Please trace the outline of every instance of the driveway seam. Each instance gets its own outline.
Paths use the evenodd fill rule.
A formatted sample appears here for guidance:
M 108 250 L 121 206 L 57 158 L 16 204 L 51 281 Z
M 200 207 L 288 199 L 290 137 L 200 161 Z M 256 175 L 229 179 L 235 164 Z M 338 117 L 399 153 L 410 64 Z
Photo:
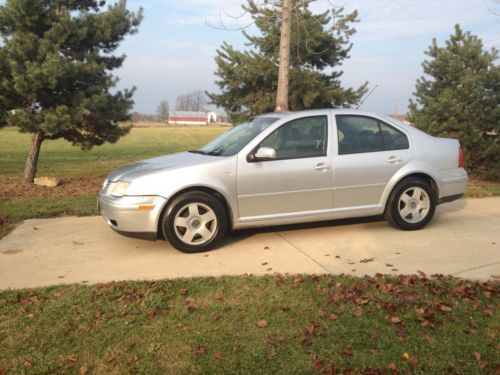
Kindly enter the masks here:
M 470 268 L 462 271 L 456 272 L 452 274 L 453 276 L 457 275 L 470 271 L 477 270 L 479 269 L 488 267 L 493 266 L 499 264 L 500 264 L 500 262 L 495 262 L 493 263 L 492 263 L 475 267 Z
M 308 254 L 303 250 L 296 244 L 292 241 L 287 238 L 279 232 L 275 232 L 276 234 L 286 241 L 296 249 L 315 263 L 327 272 L 327 273 L 332 274 L 334 274 L 333 273 L 315 259 Z

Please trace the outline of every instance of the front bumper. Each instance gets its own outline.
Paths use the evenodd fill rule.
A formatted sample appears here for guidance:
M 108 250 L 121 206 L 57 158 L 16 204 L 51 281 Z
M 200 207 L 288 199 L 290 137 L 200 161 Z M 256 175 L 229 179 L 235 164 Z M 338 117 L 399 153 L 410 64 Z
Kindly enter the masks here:
M 165 198 L 157 196 L 130 196 L 116 197 L 104 194 L 100 191 L 97 196 L 97 207 L 107 224 L 114 230 L 124 235 L 133 237 L 153 239 L 157 239 L 158 229 L 158 225 L 161 213 L 167 201 Z

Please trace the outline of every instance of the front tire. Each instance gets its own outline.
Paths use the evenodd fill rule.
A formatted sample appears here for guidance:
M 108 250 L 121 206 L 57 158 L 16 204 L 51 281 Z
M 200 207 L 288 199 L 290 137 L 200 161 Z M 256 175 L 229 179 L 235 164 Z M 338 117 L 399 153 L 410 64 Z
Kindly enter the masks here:
M 220 201 L 215 197 L 209 194 L 202 192 L 187 192 L 176 198 L 168 207 L 162 219 L 162 230 L 165 237 L 176 249 L 186 253 L 197 253 L 207 251 L 213 249 L 224 236 L 227 229 L 227 220 L 224 208 Z
M 434 215 L 437 201 L 435 192 L 427 182 L 418 178 L 411 177 L 403 180 L 397 184 L 391 193 L 386 206 L 385 214 L 385 218 L 393 227 L 404 230 L 417 230 L 422 228 L 430 222 Z

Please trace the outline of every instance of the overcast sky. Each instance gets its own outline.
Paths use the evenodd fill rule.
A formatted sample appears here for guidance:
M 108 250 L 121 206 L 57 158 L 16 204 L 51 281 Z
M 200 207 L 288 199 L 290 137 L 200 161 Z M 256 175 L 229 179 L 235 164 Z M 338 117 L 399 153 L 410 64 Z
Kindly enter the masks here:
M 500 7 L 492 0 L 317 0 L 312 7 L 315 11 L 324 9 L 332 4 L 345 6 L 346 11 L 358 9 L 360 21 L 356 26 L 357 32 L 352 38 L 353 47 L 350 58 L 344 62 L 342 79 L 344 86 L 358 86 L 368 80 L 371 88 L 378 86 L 361 108 L 365 110 L 386 113 L 405 113 L 417 79 L 422 73 L 421 64 L 425 57 L 424 53 L 435 36 L 441 46 L 453 31 L 456 23 L 482 38 L 485 47 L 498 49 L 500 44 Z M 145 16 L 138 34 L 128 37 L 119 49 L 129 57 L 117 74 L 121 79 L 119 88 L 137 86 L 135 97 L 135 110 L 147 113 L 154 113 L 160 101 L 165 98 L 173 109 L 177 96 L 195 90 L 217 91 L 214 58 L 217 49 L 224 41 L 243 49 L 245 40 L 241 32 L 221 30 L 208 26 L 220 24 L 220 18 L 230 26 L 235 26 L 233 17 L 241 14 L 241 1 L 235 0 L 128 0 L 128 7 L 132 10 L 143 7 Z M 247 19 L 243 18 L 239 21 L 241 26 L 246 26 Z

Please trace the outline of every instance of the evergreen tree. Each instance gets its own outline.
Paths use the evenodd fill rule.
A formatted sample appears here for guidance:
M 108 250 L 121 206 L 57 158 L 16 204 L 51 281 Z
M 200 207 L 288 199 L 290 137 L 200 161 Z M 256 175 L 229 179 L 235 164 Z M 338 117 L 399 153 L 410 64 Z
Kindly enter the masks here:
M 498 51 L 493 48 L 489 51 L 484 50 L 481 40 L 469 32 L 463 32 L 458 24 L 455 31 L 446 42 L 444 47 L 439 47 L 435 39 L 425 54 L 431 58 L 423 62 L 422 66 L 426 75 L 417 80 L 415 92 L 415 101 L 410 100 L 409 120 L 418 127 L 434 135 L 459 139 L 464 150 L 465 166 L 471 172 L 491 178 L 500 178 L 500 144 L 498 135 L 500 131 L 500 67 L 494 64 L 498 57 Z
M 355 31 L 351 24 L 357 21 L 357 12 L 345 14 L 341 8 L 314 15 L 308 8 L 308 2 L 293 0 L 292 24 L 290 42 L 291 49 L 290 58 L 288 106 L 290 110 L 317 108 L 350 106 L 356 104 L 366 91 L 367 83 L 356 89 L 342 87 L 339 79 L 343 72 L 337 69 L 348 56 L 351 46 L 349 39 Z M 274 111 L 278 78 L 281 6 L 279 2 L 271 2 L 266 6 L 259 6 L 251 0 L 243 7 L 250 15 L 260 31 L 259 35 L 253 36 L 243 31 L 250 49 L 245 51 L 238 51 L 225 42 L 217 52 L 216 61 L 218 67 L 216 74 L 220 79 L 216 82 L 221 90 L 220 94 L 208 93 L 212 103 L 225 109 L 234 122 L 256 114 Z
M 126 35 L 135 33 L 142 18 L 142 10 L 136 13 L 128 12 L 124 0 L 104 8 L 105 2 L 101 0 L 7 0 L 0 8 L 0 35 L 4 44 L 0 50 L 0 89 L 0 125 L 7 122 L 18 127 L 20 131 L 34 133 L 33 141 L 25 166 L 24 175 L 25 181 L 32 182 L 35 175 L 39 151 L 43 140 L 63 138 L 84 149 L 107 142 L 115 142 L 121 136 L 127 133 L 128 129 L 119 126 L 118 122 L 128 120 L 128 112 L 133 104 L 132 97 L 134 89 L 109 93 L 118 80 L 110 72 L 121 66 L 126 56 L 112 55 Z

